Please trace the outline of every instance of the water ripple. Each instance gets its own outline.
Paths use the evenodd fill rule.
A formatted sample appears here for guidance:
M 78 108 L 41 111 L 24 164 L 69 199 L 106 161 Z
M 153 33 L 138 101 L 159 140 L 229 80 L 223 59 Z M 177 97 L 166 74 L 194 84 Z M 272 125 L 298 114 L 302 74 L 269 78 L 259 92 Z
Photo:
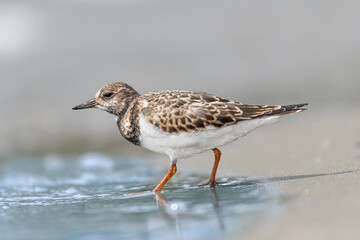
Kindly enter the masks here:
M 278 197 L 260 181 L 249 180 L 242 177 L 219 178 L 220 184 L 215 188 L 195 186 L 207 177 L 186 173 L 181 173 L 167 185 L 162 193 L 154 193 L 150 191 L 165 173 L 134 159 L 124 159 L 89 153 L 81 156 L 64 159 L 58 156 L 48 156 L 41 158 L 13 158 L 4 162 L 0 174 L 0 229 L 3 239 L 38 239 L 190 239 L 217 239 L 226 233 L 243 229 L 255 222 L 255 220 L 273 212 L 278 207 Z

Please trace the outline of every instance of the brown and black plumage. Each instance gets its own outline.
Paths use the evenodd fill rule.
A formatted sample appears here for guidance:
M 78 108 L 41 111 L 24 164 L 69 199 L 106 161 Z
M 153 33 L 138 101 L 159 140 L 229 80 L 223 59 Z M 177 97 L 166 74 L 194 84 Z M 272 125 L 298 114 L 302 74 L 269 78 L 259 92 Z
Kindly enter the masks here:
M 270 116 L 278 116 L 303 111 L 306 104 L 287 105 L 283 106 L 279 105 L 275 106 L 259 105 L 249 105 L 237 102 L 206 93 L 202 92 L 186 91 L 160 91 L 158 92 L 153 92 L 143 95 L 139 98 L 144 100 L 148 103 L 147 107 L 141 110 L 149 122 L 164 132 L 175 133 L 198 131 L 204 129 L 208 126 L 220 127 L 237 123 L 239 121 L 248 120 L 261 117 Z
M 108 84 L 99 90 L 94 98 L 73 108 L 75 110 L 87 108 L 99 108 L 117 116 L 117 124 L 122 136 L 132 143 L 146 148 L 150 150 L 168 155 L 171 162 L 170 171 L 153 191 L 160 191 L 165 184 L 176 172 L 176 163 L 178 159 L 185 158 L 209 150 L 214 150 L 215 162 L 208 184 L 213 187 L 216 183 L 215 176 L 221 153 L 218 147 L 234 141 L 259 127 L 272 122 L 281 116 L 306 110 L 306 104 L 282 105 L 250 105 L 230 100 L 209 93 L 190 91 L 161 91 L 151 92 L 142 95 L 126 83 L 117 82 Z

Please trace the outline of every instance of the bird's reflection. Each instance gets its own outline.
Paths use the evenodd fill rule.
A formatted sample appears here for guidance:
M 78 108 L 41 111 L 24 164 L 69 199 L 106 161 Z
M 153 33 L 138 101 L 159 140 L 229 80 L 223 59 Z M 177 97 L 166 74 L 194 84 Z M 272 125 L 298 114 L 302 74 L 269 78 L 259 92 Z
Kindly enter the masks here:
M 211 196 L 212 196 L 213 206 L 217 220 L 218 220 L 219 227 L 221 231 L 225 231 L 225 227 L 224 222 L 222 216 L 221 207 L 219 203 L 219 197 L 216 188 L 210 188 Z
M 177 239 L 183 239 L 183 231 L 181 223 L 182 221 L 186 221 L 185 217 L 182 216 L 181 211 L 181 206 L 174 202 L 166 200 L 163 194 L 159 192 L 155 192 L 155 198 L 158 209 L 162 211 L 163 215 L 169 225 L 176 233 Z M 210 197 L 209 201 L 212 201 L 213 210 L 215 214 L 220 231 L 225 231 L 225 226 L 222 213 L 222 210 L 218 193 L 216 188 L 209 188 L 210 193 Z
M 182 238 L 182 234 L 180 222 L 180 219 L 178 211 L 178 206 L 176 203 L 170 204 L 168 202 L 163 196 L 161 192 L 155 192 L 155 197 L 156 203 L 158 208 L 162 211 L 167 223 L 168 223 L 171 228 L 175 230 L 177 238 L 180 239 Z

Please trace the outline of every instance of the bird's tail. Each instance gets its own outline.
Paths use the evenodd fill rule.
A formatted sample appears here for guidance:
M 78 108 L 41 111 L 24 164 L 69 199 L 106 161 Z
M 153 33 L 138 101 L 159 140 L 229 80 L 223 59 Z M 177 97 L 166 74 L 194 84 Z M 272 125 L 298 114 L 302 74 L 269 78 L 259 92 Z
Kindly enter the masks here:
M 271 106 L 265 105 L 251 105 L 241 104 L 237 106 L 241 109 L 242 114 L 237 118 L 238 121 L 243 120 L 259 118 L 265 117 L 276 116 L 281 116 L 293 113 L 301 112 L 307 109 L 303 107 L 309 104 L 307 103 L 301 103 L 303 104 L 283 105 L 275 105 Z
M 272 116 L 280 116 L 289 114 L 294 113 L 301 112 L 305 110 L 307 110 L 308 109 L 303 107 L 308 105 L 308 103 L 302 103 L 302 104 L 284 105 L 277 106 L 277 108 L 263 115 Z

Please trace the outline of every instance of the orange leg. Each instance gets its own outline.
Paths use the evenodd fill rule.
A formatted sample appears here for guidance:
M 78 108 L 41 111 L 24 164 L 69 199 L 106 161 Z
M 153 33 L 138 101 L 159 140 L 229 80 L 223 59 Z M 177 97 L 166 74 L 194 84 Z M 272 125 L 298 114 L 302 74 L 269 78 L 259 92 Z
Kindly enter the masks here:
M 176 163 L 172 163 L 168 172 L 161 182 L 152 190 L 156 192 L 161 190 L 163 187 L 171 178 L 176 172 L 177 170 Z
M 201 186 L 210 185 L 212 187 L 214 187 L 216 183 L 217 185 L 218 183 L 215 179 L 216 174 L 219 162 L 220 162 L 221 155 L 221 151 L 219 149 L 216 148 L 212 149 L 214 153 L 215 159 L 215 160 L 212 171 L 211 175 L 208 182 L 206 184 L 202 184 Z

